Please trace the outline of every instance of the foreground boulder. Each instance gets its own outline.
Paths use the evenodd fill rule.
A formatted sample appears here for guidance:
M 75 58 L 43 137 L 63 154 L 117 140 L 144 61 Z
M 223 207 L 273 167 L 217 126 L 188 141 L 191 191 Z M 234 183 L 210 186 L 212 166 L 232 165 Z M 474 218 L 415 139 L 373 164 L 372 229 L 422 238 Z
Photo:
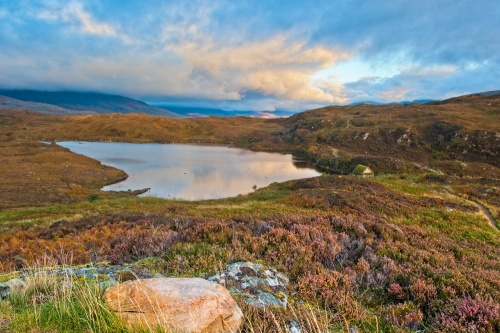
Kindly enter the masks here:
M 108 288 L 104 295 L 104 300 L 114 312 L 130 326 L 141 326 L 151 329 L 158 327 L 176 332 L 195 333 L 230 333 L 237 332 L 243 320 L 242 312 L 227 290 L 221 286 L 203 279 L 195 278 L 155 278 L 129 281 Z

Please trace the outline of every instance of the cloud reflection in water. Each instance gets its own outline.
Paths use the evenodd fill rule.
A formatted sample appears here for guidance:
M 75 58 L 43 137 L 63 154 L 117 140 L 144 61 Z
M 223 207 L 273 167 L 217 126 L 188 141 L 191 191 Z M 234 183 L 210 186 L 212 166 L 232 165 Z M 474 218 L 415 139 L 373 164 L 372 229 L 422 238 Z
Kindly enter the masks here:
M 298 167 L 294 164 L 292 155 L 288 155 L 273 153 L 253 152 L 235 148 L 173 144 L 148 144 L 79 142 L 59 142 L 58 144 L 76 153 L 83 154 L 103 162 L 103 163 L 123 170 L 130 176 L 126 181 L 104 187 L 103 190 L 125 191 L 146 188 L 152 188 L 146 195 L 167 198 L 175 198 L 191 200 L 224 198 L 252 192 L 254 186 L 263 187 L 275 182 L 311 177 L 319 175 L 314 169 Z

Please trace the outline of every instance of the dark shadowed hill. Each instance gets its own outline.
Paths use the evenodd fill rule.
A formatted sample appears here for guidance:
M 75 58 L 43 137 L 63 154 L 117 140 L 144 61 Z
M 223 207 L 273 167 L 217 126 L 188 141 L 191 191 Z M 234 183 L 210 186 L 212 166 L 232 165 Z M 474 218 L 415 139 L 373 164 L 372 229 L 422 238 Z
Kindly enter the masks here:
M 50 104 L 34 102 L 28 102 L 0 95 L 0 109 L 16 109 L 29 111 L 52 115 L 75 116 L 87 115 L 96 114 L 96 112 L 90 111 L 78 111 L 62 108 L 58 106 Z
M 54 105 L 66 109 L 81 111 L 91 111 L 102 114 L 107 113 L 121 113 L 125 114 L 132 113 L 143 113 L 153 115 L 158 115 L 176 117 L 177 114 L 161 108 L 153 107 L 143 102 L 122 96 L 88 92 L 74 92 L 68 91 L 52 92 L 32 90 L 0 90 L 1 95 L 27 102 L 41 103 Z

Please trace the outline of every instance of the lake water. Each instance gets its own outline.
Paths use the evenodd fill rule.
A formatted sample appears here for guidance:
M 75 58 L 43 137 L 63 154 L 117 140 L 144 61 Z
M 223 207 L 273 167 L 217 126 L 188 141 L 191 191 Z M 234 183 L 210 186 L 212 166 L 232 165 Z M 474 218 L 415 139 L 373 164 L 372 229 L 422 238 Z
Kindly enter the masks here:
M 316 170 L 306 167 L 302 161 L 289 154 L 254 152 L 242 149 L 214 146 L 208 146 L 177 144 L 143 144 L 121 143 L 79 142 L 58 142 L 59 145 L 67 148 L 76 153 L 85 155 L 100 161 L 106 165 L 112 166 L 125 171 L 130 176 L 125 181 L 105 187 L 102 190 L 124 191 L 151 188 L 145 195 L 166 198 L 174 198 L 192 200 L 224 198 L 252 192 L 254 186 L 263 187 L 275 182 L 312 177 L 320 175 Z

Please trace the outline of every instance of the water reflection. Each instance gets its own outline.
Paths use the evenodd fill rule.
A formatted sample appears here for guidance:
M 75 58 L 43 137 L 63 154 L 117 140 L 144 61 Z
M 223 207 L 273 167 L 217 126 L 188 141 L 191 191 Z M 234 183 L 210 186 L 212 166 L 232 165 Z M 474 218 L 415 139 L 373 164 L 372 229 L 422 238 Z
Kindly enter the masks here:
M 306 167 L 303 160 L 287 155 L 273 153 L 253 152 L 241 149 L 222 147 L 174 144 L 141 144 L 119 143 L 77 142 L 57 142 L 62 146 L 68 148 L 74 152 L 94 158 L 106 164 L 123 170 L 129 175 L 128 179 L 120 183 L 104 187 L 103 190 L 122 190 L 152 188 L 146 195 L 167 198 L 177 198 L 191 200 L 223 198 L 252 192 L 254 186 L 263 187 L 275 182 L 311 177 L 319 175 L 317 171 Z

